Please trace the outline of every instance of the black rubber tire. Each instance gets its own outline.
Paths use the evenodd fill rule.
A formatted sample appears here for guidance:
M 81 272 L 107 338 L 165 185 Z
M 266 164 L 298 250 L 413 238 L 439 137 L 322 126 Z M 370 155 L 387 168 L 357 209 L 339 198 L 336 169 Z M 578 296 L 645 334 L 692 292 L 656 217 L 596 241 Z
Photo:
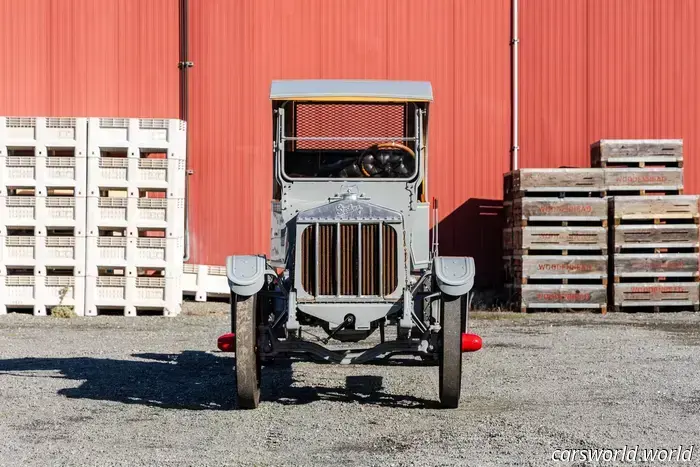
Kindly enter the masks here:
M 462 359 L 461 344 L 461 337 L 463 320 L 462 315 L 461 299 L 457 297 L 441 296 L 440 303 L 441 329 L 440 333 L 439 370 L 439 389 L 440 403 L 443 408 L 458 408 L 461 392 Z
M 258 349 L 257 340 L 259 315 L 258 310 L 258 300 L 257 294 L 249 297 L 236 297 L 235 304 L 235 322 L 236 326 L 235 345 L 235 362 L 238 407 L 242 409 L 253 409 L 258 407 L 260 399 L 261 363 Z

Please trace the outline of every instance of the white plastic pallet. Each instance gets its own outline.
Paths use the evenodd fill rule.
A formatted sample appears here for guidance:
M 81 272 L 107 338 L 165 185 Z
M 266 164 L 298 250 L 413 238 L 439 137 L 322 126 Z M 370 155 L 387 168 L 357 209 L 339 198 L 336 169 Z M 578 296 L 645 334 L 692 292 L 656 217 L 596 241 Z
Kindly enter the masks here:
M 175 238 L 184 236 L 184 211 L 185 203 L 184 199 L 124 197 L 102 197 L 92 196 L 87 198 L 87 227 L 88 235 L 96 235 L 100 227 L 120 227 L 135 230 L 147 228 L 162 229 L 167 229 L 169 237 Z
M 85 196 L 87 179 L 87 158 L 83 156 L 79 157 L 61 156 L 47 156 L 44 147 L 35 148 L 35 156 L 13 156 L 0 155 L 0 176 L 1 194 L 7 194 L 7 187 L 29 187 L 42 186 L 68 188 L 74 188 L 76 196 Z M 4 151 L 1 146 L 0 151 Z
M 55 306 L 61 305 L 72 306 L 76 315 L 84 316 L 85 276 L 47 276 L 42 274 L 26 275 L 7 275 L 5 267 L 0 267 L 0 314 L 6 314 L 8 308 L 31 308 L 35 316 L 47 316 L 47 310 Z M 60 295 L 64 288 L 69 288 L 62 302 Z
M 220 297 L 225 297 L 230 295 L 230 290 L 227 279 L 225 266 L 211 266 L 203 265 L 183 264 L 183 293 L 190 295 L 194 295 L 195 301 L 205 302 L 209 296 Z
M 11 266 L 73 267 L 78 275 L 83 274 L 86 262 L 86 238 L 82 236 L 59 236 L 47 235 L 46 230 L 37 229 L 34 235 L 8 235 L 7 230 L 0 226 L 0 265 Z
M 183 246 L 184 242 L 183 237 L 172 238 L 146 237 L 139 237 L 135 235 L 125 236 L 87 236 L 87 256 L 89 265 L 107 266 L 164 268 L 174 275 L 182 275 Z
M 122 276 L 98 276 L 96 268 L 90 268 L 86 281 L 85 316 L 97 316 L 99 308 L 119 308 L 123 310 L 125 316 L 137 316 L 137 308 L 151 308 L 162 309 L 165 316 L 174 316 L 180 314 L 182 301 L 182 288 L 181 277 L 137 277 L 137 267 L 127 267 Z
M 185 121 L 174 119 L 149 119 L 127 118 L 88 118 L 88 137 L 91 156 L 99 154 L 99 148 L 111 149 L 126 148 L 132 148 L 136 151 L 143 149 L 168 149 L 168 158 L 179 159 L 185 159 L 186 125 Z M 92 155 L 94 150 L 98 151 Z
M 96 155 L 91 155 L 88 159 L 88 183 L 90 195 L 94 196 L 98 193 L 100 188 L 127 188 L 132 196 L 142 189 L 151 189 L 166 190 L 168 198 L 185 198 L 185 182 L 186 172 L 184 159 L 173 159 L 141 158 L 134 149 L 129 149 L 126 157 L 104 157 L 98 150 Z
M 5 226 L 39 226 L 62 227 L 74 227 L 77 235 L 84 235 L 86 223 L 87 198 L 72 196 L 47 196 L 46 187 L 37 187 L 36 196 L 0 196 L 0 223 Z

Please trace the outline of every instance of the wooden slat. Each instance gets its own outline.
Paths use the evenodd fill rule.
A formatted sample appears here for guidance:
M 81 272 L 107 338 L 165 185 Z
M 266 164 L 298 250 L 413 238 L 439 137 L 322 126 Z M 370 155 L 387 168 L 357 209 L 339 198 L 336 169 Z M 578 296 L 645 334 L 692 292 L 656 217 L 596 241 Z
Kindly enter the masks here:
M 647 254 L 628 254 L 622 253 L 613 255 L 613 268 L 615 276 L 632 277 L 644 277 L 657 275 L 673 277 L 690 277 L 698 275 L 698 253 L 669 253 Z
M 598 167 L 606 163 L 625 163 L 639 161 L 677 163 L 683 160 L 683 140 L 602 140 L 593 144 L 591 148 L 591 166 Z
M 504 230 L 504 246 L 512 250 L 527 249 L 552 250 L 603 249 L 607 249 L 607 229 L 603 227 L 549 227 L 527 226 Z
M 605 189 L 613 191 L 638 190 L 683 190 L 683 170 L 680 168 L 606 168 L 597 170 L 603 170 L 605 174 Z
M 700 196 L 694 195 L 673 195 L 669 196 L 650 196 L 646 197 L 630 196 L 616 196 L 610 197 L 611 212 L 615 219 L 627 219 L 631 220 L 648 219 L 693 219 L 698 218 L 699 214 L 698 204 L 700 200 Z
M 607 276 L 607 256 L 536 256 L 518 256 L 513 258 L 513 263 L 514 273 L 519 274 L 524 278 L 603 278 Z
M 647 283 L 623 284 L 617 283 L 613 285 L 614 289 L 614 301 L 615 305 L 629 306 L 656 306 L 694 304 L 700 303 L 700 289 L 697 282 L 671 282 L 667 283 Z
M 663 248 L 700 247 L 700 238 L 698 226 L 694 224 L 668 224 L 666 225 L 619 225 L 612 227 L 614 230 L 614 242 L 616 247 Z
M 504 176 L 504 194 L 508 196 L 520 192 L 536 191 L 547 192 L 583 192 L 602 191 L 604 186 L 604 177 L 601 169 L 589 168 L 575 168 L 573 169 L 523 169 L 509 173 Z
M 522 307 L 563 308 L 571 308 L 578 307 L 582 308 L 599 307 L 606 304 L 607 296 L 607 287 L 604 285 L 558 285 L 542 284 L 538 285 L 528 284 L 524 284 L 518 288 L 520 302 Z
M 505 203 L 507 220 L 509 220 L 511 225 L 521 225 L 523 221 L 564 222 L 568 221 L 585 222 L 602 222 L 608 219 L 608 205 L 606 200 L 601 198 L 533 198 L 521 198 Z

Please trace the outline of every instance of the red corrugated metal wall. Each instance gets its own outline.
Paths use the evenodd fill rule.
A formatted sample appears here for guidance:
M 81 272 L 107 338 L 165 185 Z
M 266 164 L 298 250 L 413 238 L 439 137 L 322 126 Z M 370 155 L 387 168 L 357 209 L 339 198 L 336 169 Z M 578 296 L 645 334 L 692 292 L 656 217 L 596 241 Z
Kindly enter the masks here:
M 700 4 L 694 0 L 529 0 L 522 3 L 520 22 L 521 104 L 521 167 L 587 166 L 589 162 L 589 144 L 603 138 L 683 138 L 685 142 L 685 182 L 687 191 L 697 193 L 700 188 L 700 165 L 694 156 L 700 149 L 700 92 L 696 83 L 700 70 L 699 40 Z
M 495 279 L 500 268 L 499 204 L 502 173 L 509 168 L 510 127 L 510 0 L 199 0 L 190 2 L 190 58 L 196 63 L 190 74 L 191 201 L 192 263 L 221 264 L 226 254 L 268 251 L 271 154 L 271 132 L 268 93 L 270 80 L 289 78 L 375 78 L 431 80 L 435 94 L 430 131 L 430 194 L 440 199 L 442 253 L 476 255 L 481 278 Z M 521 166 L 536 167 L 588 164 L 588 145 L 599 138 L 683 138 L 686 143 L 686 186 L 692 193 L 700 189 L 700 167 L 692 156 L 700 147 L 700 93 L 695 82 L 700 70 L 699 38 L 700 7 L 695 0 L 521 0 Z M 0 0 L 0 45 L 4 66 L 0 78 L 0 115 L 81 115 L 178 117 L 178 0 Z
M 0 75 L 0 114 L 27 116 L 108 116 L 178 118 L 179 114 L 179 45 L 178 2 L 174 0 L 0 0 L 0 54 L 3 66 Z
M 509 56 L 510 0 L 352 0 L 331 2 L 324 0 L 201 0 L 190 3 L 190 53 L 195 65 L 191 75 L 190 116 L 191 142 L 191 201 L 192 263 L 221 264 L 227 254 L 269 251 L 269 202 L 271 191 L 271 122 L 269 88 L 271 79 L 314 78 L 362 78 L 431 80 L 435 97 L 430 120 L 430 194 L 440 199 L 442 253 L 475 254 L 483 278 L 499 274 L 501 174 L 509 168 L 510 126 L 510 60 Z

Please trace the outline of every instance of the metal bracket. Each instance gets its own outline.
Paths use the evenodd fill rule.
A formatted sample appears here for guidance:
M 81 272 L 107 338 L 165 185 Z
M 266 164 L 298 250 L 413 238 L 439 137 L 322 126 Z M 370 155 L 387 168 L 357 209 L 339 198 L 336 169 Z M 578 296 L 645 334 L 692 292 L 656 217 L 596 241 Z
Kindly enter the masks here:
M 191 61 L 182 61 L 178 62 L 178 68 L 181 69 L 190 68 L 194 67 L 194 63 Z

